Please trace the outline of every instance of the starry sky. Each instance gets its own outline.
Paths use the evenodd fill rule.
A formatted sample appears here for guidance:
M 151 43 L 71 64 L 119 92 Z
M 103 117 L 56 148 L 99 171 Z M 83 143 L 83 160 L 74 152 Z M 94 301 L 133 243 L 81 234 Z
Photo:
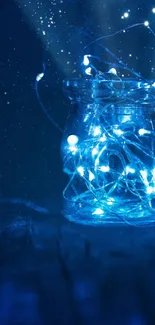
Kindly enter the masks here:
M 64 127 L 68 112 L 68 104 L 65 99 L 62 88 L 63 79 L 81 76 L 81 62 L 84 51 L 84 47 L 97 38 L 115 33 L 119 30 L 123 31 L 112 37 L 104 39 L 87 48 L 87 52 L 100 56 L 101 62 L 105 61 L 105 53 L 102 47 L 107 47 L 127 65 L 147 78 L 154 79 L 155 47 L 155 1 L 138 0 L 97 0 L 28 0 L 7 1 L 1 0 L 0 5 L 0 20 L 1 40 L 0 63 L 1 70 L 0 81 L 0 146 L 1 150 L 0 161 L 0 197 L 18 197 L 37 202 L 43 202 L 53 208 L 61 198 L 62 192 L 68 178 L 62 173 L 62 164 L 60 152 L 61 134 L 52 124 L 41 107 L 37 98 L 35 86 L 36 76 L 44 70 L 44 78 L 38 83 L 39 94 L 49 115 L 56 120 L 60 127 Z M 128 26 L 140 23 L 140 26 L 126 30 Z M 101 63 L 100 70 L 107 69 Z

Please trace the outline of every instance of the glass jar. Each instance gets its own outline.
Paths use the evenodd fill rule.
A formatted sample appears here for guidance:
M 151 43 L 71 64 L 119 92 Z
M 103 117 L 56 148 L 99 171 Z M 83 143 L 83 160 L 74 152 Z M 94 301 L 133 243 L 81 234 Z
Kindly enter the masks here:
M 63 87 L 65 93 L 70 100 L 70 110 L 63 137 L 61 150 L 63 162 L 63 170 L 69 176 L 69 181 L 63 193 L 64 199 L 64 214 L 66 218 L 77 223 L 92 225 L 118 225 L 122 224 L 139 225 L 148 225 L 154 223 L 155 219 L 155 140 L 154 136 L 155 118 L 155 88 L 153 82 L 143 82 L 127 79 L 123 81 L 119 80 L 76 79 L 64 81 Z

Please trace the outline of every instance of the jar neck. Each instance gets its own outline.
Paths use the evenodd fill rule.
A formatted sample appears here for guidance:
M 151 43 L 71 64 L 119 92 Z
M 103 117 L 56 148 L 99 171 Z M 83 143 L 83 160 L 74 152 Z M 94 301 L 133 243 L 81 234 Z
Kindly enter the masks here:
M 155 88 L 153 85 L 153 81 L 146 83 L 128 79 L 120 81 L 121 80 L 103 80 L 101 81 L 93 79 L 72 79 L 63 81 L 63 89 L 65 93 L 72 103 L 80 103 L 78 102 L 92 104 L 113 103 L 116 107 L 124 102 L 125 104 L 138 107 L 140 105 L 144 106 L 145 105 L 154 105 L 155 95 Z

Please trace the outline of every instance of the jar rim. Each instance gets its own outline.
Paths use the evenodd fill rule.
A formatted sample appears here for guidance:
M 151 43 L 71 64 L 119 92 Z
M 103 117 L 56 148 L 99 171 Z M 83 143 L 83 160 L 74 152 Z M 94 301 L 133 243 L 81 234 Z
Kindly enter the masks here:
M 82 85 L 106 85 L 111 83 L 117 85 L 122 84 L 120 85 L 124 84 L 131 87 L 133 86 L 135 87 L 136 85 L 138 89 L 140 88 L 149 89 L 149 86 L 154 88 L 155 90 L 155 80 L 150 79 L 144 80 L 138 80 L 131 78 L 123 78 L 122 80 L 118 79 L 101 79 L 103 80 L 92 78 L 71 78 L 63 80 L 63 83 L 66 88 L 67 87 L 74 86 L 74 87 Z
M 127 78 L 122 80 L 100 80 L 92 78 L 74 78 L 72 79 L 67 79 L 63 81 L 63 88 L 64 92 L 71 101 L 84 101 L 95 102 L 123 100 L 140 104 L 149 104 L 154 105 L 155 101 L 155 80 L 146 80 L 146 81 Z

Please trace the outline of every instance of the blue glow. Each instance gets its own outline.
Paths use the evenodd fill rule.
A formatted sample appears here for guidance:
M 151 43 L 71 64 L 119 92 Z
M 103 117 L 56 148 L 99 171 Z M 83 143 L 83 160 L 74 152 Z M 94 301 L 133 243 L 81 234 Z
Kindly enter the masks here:
M 106 72 L 97 69 L 92 59 L 98 60 L 98 57 L 91 56 L 90 54 L 84 55 L 83 64 L 87 68 L 84 70 L 83 79 L 71 80 L 64 83 L 64 88 L 72 102 L 79 102 L 79 109 L 73 123 L 75 130 L 73 129 L 74 134 L 78 139 L 78 143 L 76 143 L 76 151 L 70 146 L 63 146 L 63 151 L 64 171 L 69 174 L 70 180 L 64 191 L 65 206 L 64 211 L 65 216 L 70 220 L 79 223 L 92 225 L 111 224 L 127 224 L 140 226 L 154 223 L 155 201 L 155 181 L 154 172 L 155 168 L 154 127 L 154 102 L 155 98 L 154 81 L 148 81 L 140 74 L 128 68 L 124 62 L 119 60 L 109 49 L 101 46 L 110 56 L 113 61 L 105 63 L 112 67 Z M 153 35 L 155 34 L 150 27 L 148 20 L 143 23 L 135 24 L 126 28 L 128 30 L 134 27 L 143 26 L 148 28 Z M 120 68 L 131 73 L 134 79 L 123 79 L 119 72 Z M 90 43 L 84 48 L 85 50 L 92 44 L 102 39 L 124 32 L 123 29 L 115 33 L 107 36 L 101 37 Z M 68 129 L 72 129 L 72 125 L 68 125 Z M 64 135 L 63 143 L 67 142 Z M 90 79 L 86 78 L 90 75 Z
M 64 171 L 69 175 L 70 179 L 69 183 L 63 192 L 65 201 L 64 214 L 70 220 L 79 223 L 92 225 L 111 224 L 117 224 L 144 225 L 154 223 L 155 203 L 155 148 L 154 137 L 155 133 L 154 108 L 153 102 L 155 97 L 155 88 L 152 86 L 153 82 L 148 83 L 140 82 L 133 80 L 125 80 L 121 81 L 117 80 L 100 80 L 92 78 L 91 80 L 85 79 L 77 80 L 74 87 L 74 79 L 63 83 L 68 94 L 72 93 L 71 99 L 78 98 L 79 106 L 73 125 L 68 125 L 68 130 L 74 130 L 74 139 L 79 139 L 76 142 L 76 155 L 70 148 L 70 144 L 65 144 L 67 140 L 65 133 L 64 135 L 62 151 L 63 150 Z
M 154 223 L 155 201 L 155 180 L 153 172 L 155 168 L 154 127 L 154 108 L 155 92 L 154 81 L 147 80 L 138 72 L 131 68 L 106 47 L 99 43 L 100 50 L 105 52 L 107 59 L 102 61 L 108 67 L 107 71 L 98 68 L 98 62 L 101 67 L 101 59 L 89 53 L 90 45 L 138 27 L 148 29 L 150 34 L 155 35 L 148 21 L 128 26 L 112 34 L 100 37 L 86 45 L 83 49 L 84 54 L 81 60 L 81 78 L 75 78 L 64 82 L 64 89 L 73 106 L 79 107 L 71 124 L 69 123 L 65 129 L 62 144 L 62 149 L 64 168 L 64 172 L 68 174 L 70 180 L 63 193 L 65 201 L 64 214 L 70 220 L 79 223 L 92 225 L 113 224 L 148 225 Z M 36 88 L 37 96 L 44 112 L 56 128 L 63 132 L 56 122 L 48 114 L 40 99 L 38 91 L 38 84 L 44 76 L 44 72 L 36 77 Z M 125 78 L 123 72 L 127 72 L 130 77 Z M 124 13 L 124 18 L 128 18 L 128 14 Z
M 83 64 L 87 68 L 83 70 L 83 78 L 80 79 L 68 80 L 64 82 L 64 89 L 71 101 L 71 105 L 78 104 L 77 114 L 73 119 L 73 124 L 66 127 L 66 133 L 72 132 L 78 140 L 76 144 L 76 152 L 71 150 L 70 146 L 66 144 L 66 134 L 64 134 L 62 145 L 62 152 L 63 156 L 64 170 L 69 176 L 69 181 L 63 193 L 64 199 L 64 214 L 69 220 L 74 222 L 88 225 L 125 224 L 137 226 L 149 225 L 155 223 L 155 143 L 154 139 L 155 133 L 154 106 L 155 96 L 154 81 L 147 80 L 139 73 L 129 68 L 124 62 L 119 59 L 106 47 L 100 46 L 109 56 L 109 62 L 105 62 L 110 68 L 107 72 L 97 69 L 94 59 L 99 61 L 99 58 L 88 53 L 84 55 Z M 83 50 L 87 50 L 90 45 L 106 38 L 111 37 L 128 30 L 140 26 L 146 28 L 155 36 L 147 20 L 143 23 L 138 23 L 107 36 L 103 36 L 89 43 Z M 122 78 L 119 69 L 130 72 L 131 78 Z

